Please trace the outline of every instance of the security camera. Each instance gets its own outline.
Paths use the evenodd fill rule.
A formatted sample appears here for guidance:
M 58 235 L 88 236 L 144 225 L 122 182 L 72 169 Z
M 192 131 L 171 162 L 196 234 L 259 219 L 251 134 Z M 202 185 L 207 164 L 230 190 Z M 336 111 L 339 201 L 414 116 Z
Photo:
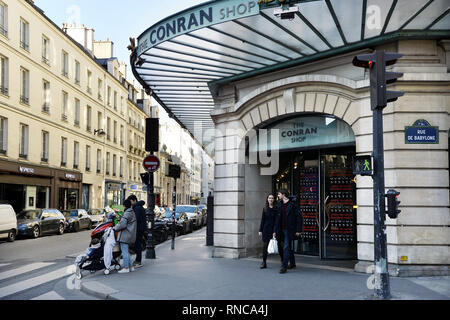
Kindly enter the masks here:
M 297 6 L 292 6 L 287 9 L 285 9 L 282 7 L 279 8 L 274 10 L 274 14 L 275 16 L 280 18 L 283 20 L 287 19 L 291 20 L 295 18 L 295 12 L 299 12 L 299 7 Z

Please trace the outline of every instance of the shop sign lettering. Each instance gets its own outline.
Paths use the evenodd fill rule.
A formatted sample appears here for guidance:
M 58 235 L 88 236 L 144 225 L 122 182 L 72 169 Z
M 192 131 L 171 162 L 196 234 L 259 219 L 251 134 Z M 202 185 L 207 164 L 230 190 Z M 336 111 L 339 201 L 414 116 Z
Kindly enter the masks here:
M 34 172 L 35 172 L 33 168 L 28 168 L 20 166 L 19 165 L 19 170 L 21 173 L 34 174 Z
M 66 173 L 65 176 L 66 179 L 76 179 L 76 176 L 74 174 L 70 174 Z
M 405 144 L 439 144 L 439 127 L 435 126 L 431 126 L 428 121 L 421 119 L 414 122 L 413 126 L 409 126 L 405 127 Z
M 232 20 L 259 14 L 259 8 L 254 0 L 230 0 L 228 1 L 221 1 L 217 3 L 207 4 L 203 6 L 198 6 L 193 9 L 168 18 L 155 25 L 146 31 L 138 40 L 138 55 L 140 55 L 150 48 L 179 35 L 185 34 L 205 27 Z
M 273 125 L 268 128 L 269 131 L 277 129 L 279 133 L 279 150 L 287 150 L 307 147 L 329 145 L 350 144 L 355 142 L 355 136 L 350 126 L 343 121 L 332 117 L 314 116 L 306 116 L 304 117 L 291 119 Z M 271 141 L 265 140 L 250 145 L 250 152 L 271 150 Z

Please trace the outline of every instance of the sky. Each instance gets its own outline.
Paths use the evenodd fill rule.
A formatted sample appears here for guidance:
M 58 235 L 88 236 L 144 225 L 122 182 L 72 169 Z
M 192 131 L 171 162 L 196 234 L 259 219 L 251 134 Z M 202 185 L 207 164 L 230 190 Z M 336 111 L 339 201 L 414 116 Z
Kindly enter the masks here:
M 130 53 L 127 47 L 130 43 L 128 38 L 132 37 L 136 38 L 149 27 L 169 16 L 185 9 L 201 3 L 206 2 L 206 0 L 168 0 L 164 1 L 158 0 L 57 0 L 35 0 L 35 4 L 44 11 L 45 14 L 60 27 L 64 22 L 69 23 L 83 24 L 95 30 L 95 40 L 105 40 L 108 38 L 114 42 L 114 54 L 121 62 L 124 61 L 129 65 L 129 57 Z M 128 77 L 132 77 L 130 69 L 128 69 Z
M 125 61 L 128 66 L 127 75 L 128 79 L 134 79 L 129 66 L 129 61 L 130 51 L 126 48 L 130 43 L 129 38 L 132 37 L 136 38 L 148 28 L 163 19 L 178 12 L 201 3 L 206 2 L 206 0 L 168 0 L 164 1 L 158 0 L 57 0 L 35 0 L 35 4 L 45 12 L 43 13 L 61 28 L 63 23 L 82 25 L 82 24 L 95 30 L 94 40 L 106 40 L 108 37 L 114 44 L 114 54 L 120 62 Z M 160 112 L 162 120 L 171 122 L 161 108 Z

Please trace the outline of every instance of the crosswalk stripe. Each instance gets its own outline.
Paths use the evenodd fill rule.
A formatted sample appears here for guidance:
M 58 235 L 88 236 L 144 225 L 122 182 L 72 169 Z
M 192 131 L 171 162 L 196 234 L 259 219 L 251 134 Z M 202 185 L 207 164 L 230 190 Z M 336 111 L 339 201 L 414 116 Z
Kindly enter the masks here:
M 2 263 L 4 264 L 0 264 L 0 267 L 4 267 L 5 266 L 10 265 L 10 263 Z
M 26 265 L 22 267 L 7 271 L 0 273 L 0 280 L 2 280 L 15 276 L 28 272 L 45 267 L 47 267 L 54 264 L 55 263 L 31 263 L 33 264 Z
M 64 298 L 54 291 L 50 291 L 50 292 L 44 294 L 36 297 L 30 300 L 65 300 Z
M 67 270 L 67 266 L 56 270 L 40 276 L 19 282 L 10 285 L 2 288 L 0 288 L 0 299 L 7 296 L 26 290 L 60 278 L 62 278 L 68 275 Z

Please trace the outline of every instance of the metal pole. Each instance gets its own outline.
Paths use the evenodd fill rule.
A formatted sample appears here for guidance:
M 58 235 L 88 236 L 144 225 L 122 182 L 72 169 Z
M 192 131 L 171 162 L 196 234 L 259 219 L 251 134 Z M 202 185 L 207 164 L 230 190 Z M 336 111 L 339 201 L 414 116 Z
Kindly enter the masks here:
M 390 299 L 390 288 L 388 268 L 387 245 L 385 219 L 385 189 L 384 166 L 383 122 L 383 106 L 377 106 L 373 111 L 373 130 L 374 170 L 373 181 L 374 203 L 374 250 L 375 276 L 379 281 L 375 287 L 375 295 L 377 298 Z M 381 73 L 385 71 L 384 51 L 377 51 L 377 78 L 380 79 Z
M 175 235 L 176 211 L 176 198 L 177 184 L 177 180 L 175 177 L 174 181 L 175 181 L 174 185 L 174 189 L 172 199 L 173 205 L 172 224 L 172 238 L 171 249 L 174 250 L 175 248 Z
M 154 213 L 155 204 L 154 185 L 154 173 L 149 171 L 149 184 L 147 190 L 147 210 L 146 214 L 147 216 L 147 221 L 150 222 L 150 226 L 148 234 L 147 248 L 146 253 L 146 259 L 156 259 L 153 237 L 153 231 L 155 214 Z M 153 152 L 150 153 L 153 155 Z

